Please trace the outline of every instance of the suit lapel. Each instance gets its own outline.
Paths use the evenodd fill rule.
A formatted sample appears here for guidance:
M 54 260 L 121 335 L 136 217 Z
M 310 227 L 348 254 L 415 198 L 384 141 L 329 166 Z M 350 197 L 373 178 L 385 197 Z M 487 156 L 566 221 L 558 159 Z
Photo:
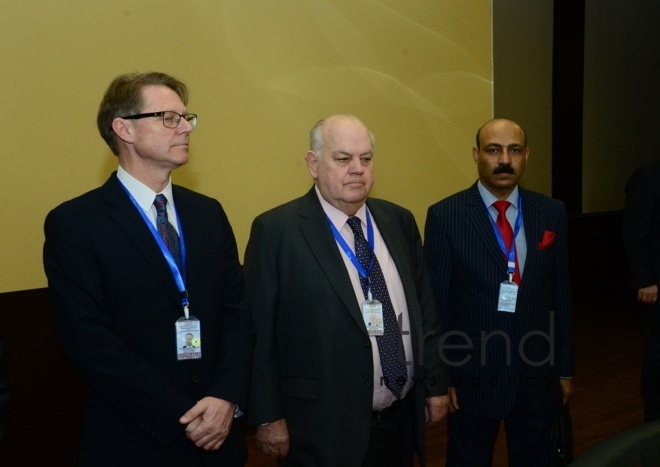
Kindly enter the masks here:
M 410 264 L 406 257 L 402 246 L 410 241 L 403 236 L 400 227 L 384 209 L 378 204 L 368 200 L 367 204 L 374 219 L 389 253 L 393 260 L 402 283 L 406 296 L 416 289 L 413 279 L 415 272 L 410 270 Z
M 107 204 L 111 209 L 110 215 L 113 220 L 125 234 L 134 244 L 144 259 L 153 269 L 155 273 L 165 285 L 173 300 L 180 306 L 181 302 L 175 282 L 170 269 L 150 230 L 122 187 L 114 172 L 109 180 L 103 185 L 103 192 Z
M 532 278 L 536 276 L 533 271 L 538 255 L 538 248 L 537 246 L 541 239 L 540 224 L 540 212 L 534 197 L 530 192 L 519 187 L 519 191 L 520 195 L 523 199 L 523 222 L 525 230 L 525 236 L 527 247 L 527 253 L 524 268 L 524 274 L 523 283 L 526 278 Z
M 328 220 L 318 199 L 314 187 L 304 197 L 299 216 L 299 227 L 312 253 L 316 258 L 328 280 L 353 318 L 363 330 L 367 333 L 359 308 L 356 304 L 356 299 L 352 284 L 344 263 L 328 224 Z
M 410 240 L 404 236 L 397 219 L 392 219 L 391 215 L 377 203 L 368 199 L 367 204 L 390 255 L 391 256 L 402 284 L 408 310 L 408 314 L 413 342 L 413 352 L 417 360 L 418 337 L 422 335 L 422 327 L 423 323 L 418 319 L 417 288 L 414 279 L 417 275 L 416 271 L 412 270 L 410 261 L 406 258 L 405 245 L 410 244 Z
M 183 231 L 183 238 L 185 242 L 186 260 L 186 270 L 184 279 L 187 285 L 202 273 L 199 268 L 202 262 L 200 259 L 203 255 L 203 242 L 204 218 L 202 217 L 198 208 L 188 197 L 185 191 L 180 190 L 178 186 L 173 186 L 173 190 L 174 200 L 179 218 L 179 223 L 180 227 Z
M 495 261 L 501 263 L 504 261 L 502 252 L 497 241 L 489 215 L 480 194 L 476 183 L 468 189 L 466 199 L 468 219 L 477 232 L 476 237 L 483 241 L 484 245 Z

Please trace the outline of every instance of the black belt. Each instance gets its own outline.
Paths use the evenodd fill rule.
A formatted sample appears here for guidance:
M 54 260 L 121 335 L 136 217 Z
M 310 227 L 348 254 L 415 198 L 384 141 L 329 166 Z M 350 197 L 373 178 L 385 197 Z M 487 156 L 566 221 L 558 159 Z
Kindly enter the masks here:
M 372 411 L 372 419 L 382 423 L 394 417 L 401 409 L 404 403 L 404 399 L 399 399 L 393 403 L 389 406 L 379 410 Z

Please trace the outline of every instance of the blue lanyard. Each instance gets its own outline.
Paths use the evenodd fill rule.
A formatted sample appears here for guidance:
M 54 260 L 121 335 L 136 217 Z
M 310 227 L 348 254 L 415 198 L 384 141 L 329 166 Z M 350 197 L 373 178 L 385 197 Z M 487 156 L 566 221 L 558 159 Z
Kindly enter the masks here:
M 373 267 L 375 254 L 374 251 L 374 232 L 373 227 L 368 209 L 366 210 L 367 220 L 367 234 L 369 246 L 372 254 L 368 270 L 365 270 L 362 265 L 334 225 L 326 213 L 326 217 L 331 228 L 334 237 L 351 262 L 356 268 L 361 277 L 369 281 L 369 276 Z M 370 290 L 370 281 L 369 283 L 368 290 Z
M 118 181 L 123 188 L 149 228 L 169 266 L 177 286 L 181 295 L 182 303 L 187 320 L 189 316 L 189 304 L 188 293 L 185 286 L 184 279 L 174 259 L 159 233 L 149 219 L 144 211 L 121 181 Z M 186 254 L 185 244 L 182 225 L 179 223 L 180 250 L 182 267 L 185 263 Z M 172 199 L 173 206 L 178 218 L 180 219 L 176 207 Z
M 515 269 L 515 240 L 520 230 L 522 222 L 522 198 L 519 194 L 518 203 L 518 212 L 515 223 L 512 242 L 508 252 L 506 251 L 506 247 L 502 236 L 500 230 L 495 221 L 490 214 L 488 211 L 488 216 L 490 220 L 497 238 L 501 250 L 508 260 L 508 274 L 513 276 Z M 505 221 L 508 222 L 508 220 L 505 216 Z

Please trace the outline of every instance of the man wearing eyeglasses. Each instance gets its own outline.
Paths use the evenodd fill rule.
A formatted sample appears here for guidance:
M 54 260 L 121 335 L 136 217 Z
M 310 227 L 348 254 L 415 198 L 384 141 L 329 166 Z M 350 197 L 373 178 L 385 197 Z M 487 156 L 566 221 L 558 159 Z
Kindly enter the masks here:
M 190 138 L 198 117 L 187 112 L 188 90 L 183 82 L 161 73 L 119 75 L 109 86 L 101 103 L 97 119 L 100 133 L 118 159 L 119 167 L 103 186 L 58 206 L 46 216 L 44 260 L 55 320 L 68 358 L 83 377 L 88 387 L 77 466 L 171 466 L 244 465 L 246 450 L 238 418 L 246 404 L 254 335 L 253 326 L 248 316 L 235 240 L 225 213 L 218 201 L 172 184 L 170 172 L 187 163 Z M 187 333 L 196 335 L 195 352 L 184 352 L 181 345 Z

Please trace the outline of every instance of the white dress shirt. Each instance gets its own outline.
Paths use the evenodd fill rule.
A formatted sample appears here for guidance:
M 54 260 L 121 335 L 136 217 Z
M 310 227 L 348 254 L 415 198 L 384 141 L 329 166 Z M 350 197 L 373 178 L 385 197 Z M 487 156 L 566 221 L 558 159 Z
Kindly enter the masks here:
M 156 229 L 156 222 L 157 212 L 153 203 L 157 194 L 163 194 L 167 199 L 167 203 L 166 208 L 169 222 L 173 225 L 176 231 L 180 234 L 178 220 L 174 203 L 173 196 L 171 178 L 166 186 L 161 193 L 157 193 L 147 186 L 132 176 L 119 165 L 117 173 L 118 178 L 138 204 L 144 211 Z

